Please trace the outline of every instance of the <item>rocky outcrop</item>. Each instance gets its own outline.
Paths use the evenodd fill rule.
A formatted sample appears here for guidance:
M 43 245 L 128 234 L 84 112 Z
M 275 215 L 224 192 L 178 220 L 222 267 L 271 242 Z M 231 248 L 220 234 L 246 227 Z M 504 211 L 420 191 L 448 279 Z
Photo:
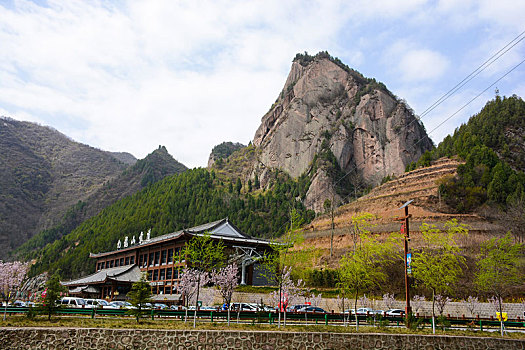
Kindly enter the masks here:
M 352 173 L 368 184 L 377 186 L 386 175 L 403 173 L 408 163 L 415 161 L 427 150 L 431 149 L 432 145 L 423 127 L 406 104 L 395 97 L 381 84 L 372 79 L 368 79 L 325 54 L 312 57 L 308 55 L 308 60 L 300 59 L 295 60 L 281 94 L 270 110 L 262 119 L 261 125 L 256 132 L 253 142 L 260 152 L 259 160 L 265 167 L 282 169 L 295 178 L 311 169 L 313 160 L 325 146 L 333 154 L 342 172 Z M 318 210 L 324 201 L 331 196 L 331 191 L 312 189 L 306 199 L 308 207 Z M 329 179 L 329 174 L 322 175 L 317 168 L 313 182 L 318 187 L 323 187 L 319 181 Z

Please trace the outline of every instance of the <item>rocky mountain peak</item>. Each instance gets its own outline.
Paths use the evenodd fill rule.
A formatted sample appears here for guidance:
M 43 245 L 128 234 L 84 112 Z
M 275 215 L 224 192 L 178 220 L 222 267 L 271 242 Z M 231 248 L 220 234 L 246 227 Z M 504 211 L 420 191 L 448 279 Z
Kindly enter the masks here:
M 352 183 L 362 182 L 373 185 L 379 184 L 386 175 L 404 173 L 405 166 L 433 147 L 423 127 L 406 104 L 398 99 L 381 83 L 363 76 L 326 52 L 322 52 L 314 56 L 299 53 L 294 60 L 284 87 L 276 101 L 262 119 L 261 124 L 255 134 L 253 143 L 260 151 L 261 168 L 277 168 L 285 171 L 295 178 L 308 171 L 314 170 L 312 185 L 306 200 L 310 208 L 320 211 L 324 200 L 334 196 L 333 192 L 342 192 L 326 190 L 326 178 L 332 178 L 332 188 L 336 173 L 312 163 L 323 153 L 326 159 L 333 159 L 332 167 L 338 168 L 340 173 L 354 173 Z

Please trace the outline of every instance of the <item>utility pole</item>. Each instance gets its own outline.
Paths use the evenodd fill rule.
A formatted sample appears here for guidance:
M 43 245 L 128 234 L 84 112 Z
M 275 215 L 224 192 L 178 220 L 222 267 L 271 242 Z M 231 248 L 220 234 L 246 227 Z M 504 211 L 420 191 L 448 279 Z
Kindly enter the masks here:
M 411 273 L 411 269 L 410 265 L 411 261 L 411 254 L 409 251 L 408 242 L 410 241 L 409 230 L 409 219 L 411 216 L 408 211 L 409 204 L 413 202 L 413 200 L 409 200 L 398 209 L 404 209 L 405 216 L 397 219 L 402 222 L 402 227 L 401 229 L 404 234 L 404 258 L 405 284 L 405 293 L 406 301 L 405 314 L 407 318 L 410 312 L 411 314 L 410 297 L 409 273 Z

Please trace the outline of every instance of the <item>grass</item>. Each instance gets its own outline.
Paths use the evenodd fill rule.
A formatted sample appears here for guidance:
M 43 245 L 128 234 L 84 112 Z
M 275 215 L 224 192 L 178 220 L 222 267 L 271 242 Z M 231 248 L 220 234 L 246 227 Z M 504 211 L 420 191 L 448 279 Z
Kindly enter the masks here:
M 23 316 L 9 316 L 6 321 L 0 321 L 0 327 L 12 327 L 17 328 L 28 327 L 53 328 L 57 327 L 66 328 L 96 328 L 119 329 L 147 329 L 170 330 L 193 330 L 191 318 L 185 323 L 179 319 L 155 319 L 143 318 L 139 324 L 132 318 L 127 319 L 111 317 L 101 317 L 93 319 L 89 317 L 53 317 L 50 322 L 43 315 L 31 320 Z M 418 330 L 412 330 L 404 328 L 381 328 L 366 326 L 360 326 L 359 332 L 355 331 L 355 326 L 344 327 L 340 326 L 310 325 L 288 325 L 279 329 L 276 324 L 272 325 L 255 323 L 251 324 L 244 323 L 238 324 L 233 316 L 230 327 L 225 323 L 211 322 L 199 320 L 195 329 L 200 330 L 223 330 L 246 331 L 262 331 L 311 332 L 346 333 L 366 333 L 432 335 L 429 327 Z M 500 337 L 499 332 L 460 331 L 456 330 L 436 330 L 436 335 L 446 335 L 472 337 Z M 510 339 L 525 339 L 525 333 L 510 333 L 504 337 Z

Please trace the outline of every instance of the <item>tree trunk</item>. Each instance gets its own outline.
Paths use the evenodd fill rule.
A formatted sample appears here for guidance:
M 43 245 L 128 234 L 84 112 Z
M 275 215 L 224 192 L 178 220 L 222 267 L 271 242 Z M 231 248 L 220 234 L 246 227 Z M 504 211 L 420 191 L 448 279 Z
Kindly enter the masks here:
M 354 311 L 355 313 L 356 327 L 357 332 L 359 329 L 359 322 L 357 314 L 357 310 L 358 294 L 358 290 L 356 290 L 355 298 Z
M 432 293 L 433 291 L 432 298 L 432 326 L 433 334 L 435 334 L 435 291 L 433 288 Z
M 198 303 L 200 288 L 200 274 L 199 272 L 197 287 L 196 298 L 195 305 L 194 318 L 193 327 L 196 328 L 196 321 L 197 313 Z
M 503 338 L 504 334 L 504 325 L 503 316 L 502 307 L 501 296 L 498 296 L 498 300 L 500 316 L 500 327 L 501 335 Z
M 230 311 L 231 307 L 230 308 L 231 304 L 231 297 L 228 301 L 227 299 L 227 320 L 228 326 L 230 326 L 231 310 Z
M 282 327 L 281 326 L 281 317 L 282 299 L 282 283 L 280 283 L 279 288 L 279 293 L 278 310 L 278 328 Z

